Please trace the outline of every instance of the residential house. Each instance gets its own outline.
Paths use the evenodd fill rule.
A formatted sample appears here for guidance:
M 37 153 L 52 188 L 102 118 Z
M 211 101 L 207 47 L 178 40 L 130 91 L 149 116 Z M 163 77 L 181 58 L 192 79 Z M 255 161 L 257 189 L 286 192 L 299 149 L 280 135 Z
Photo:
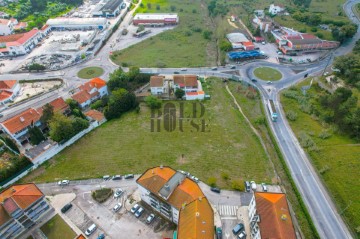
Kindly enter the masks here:
M 19 94 L 20 90 L 20 85 L 17 80 L 1 80 L 0 83 L 0 105 L 7 103 L 14 100 L 15 97 Z
M 78 102 L 81 108 L 85 108 L 89 106 L 92 103 L 106 95 L 108 95 L 108 91 L 107 86 L 105 81 L 99 78 L 95 78 L 78 87 L 77 92 L 72 95 L 72 99 L 73 99 Z
M 249 211 L 251 238 L 254 239 L 268 238 L 291 239 L 295 239 L 296 236 L 293 224 L 286 197 L 285 193 L 273 193 L 255 192 L 249 206 Z
M 4 36 L 7 35 L 13 34 L 15 30 L 23 29 L 27 27 L 27 23 L 25 22 L 18 22 L 17 19 L 13 18 L 7 19 L 1 19 L 0 17 L 0 35 Z
M 87 118 L 91 121 L 94 121 L 98 124 L 96 125 L 100 125 L 105 122 L 106 122 L 106 119 L 103 113 L 99 111 L 95 110 L 90 110 L 85 113 L 85 114 Z
M 1 123 L 0 124 L 0 125 L 5 133 L 6 132 L 16 143 L 20 145 L 23 143 L 28 142 L 28 127 L 34 125 L 38 127 L 42 126 L 41 125 L 40 119 L 41 115 L 38 111 L 32 108 L 31 108 L 27 110 L 26 110 L 15 116 Z
M 272 15 L 277 15 L 277 14 L 282 12 L 285 11 L 285 7 L 284 6 L 279 4 L 280 5 L 271 4 L 269 8 L 269 13 Z
M 146 203 L 159 213 L 164 217 L 178 225 L 177 236 L 178 239 L 198 238 L 205 239 L 214 239 L 214 214 L 210 204 L 197 183 L 187 177 L 183 174 L 169 167 L 160 166 L 160 167 L 151 168 L 146 171 L 136 180 L 142 201 Z
M 197 92 L 199 83 L 196 75 L 175 75 L 173 76 L 174 86 L 174 90 L 178 89 L 178 88 L 182 89 L 186 92 Z
M 150 86 L 151 94 L 154 95 L 159 95 L 164 94 L 166 89 L 165 84 L 165 76 L 151 76 L 150 81 Z
M 39 30 L 35 28 L 30 31 L 25 33 L 14 34 L 6 36 L 0 36 L 0 57 L 3 56 L 15 56 L 24 55 L 31 52 L 31 51 L 38 43 L 41 40 L 42 36 Z
M 271 20 L 266 17 L 260 17 L 255 14 L 255 16 L 253 20 L 254 23 L 257 24 L 261 31 L 266 32 L 267 32 L 271 31 L 273 24 Z
M 53 107 L 53 111 L 56 112 L 66 115 L 69 115 L 71 111 L 69 106 L 64 100 L 62 97 L 60 97 L 48 103 L 49 104 Z M 44 106 L 43 106 L 39 108 L 36 110 L 42 115 L 43 110 Z
M 33 226 L 42 221 L 47 212 L 50 212 L 52 208 L 46 199 L 45 196 L 35 184 L 30 183 L 28 184 L 20 184 L 11 186 L 0 193 L 0 238 L 5 239 L 18 238 L 20 234 L 28 230 Z

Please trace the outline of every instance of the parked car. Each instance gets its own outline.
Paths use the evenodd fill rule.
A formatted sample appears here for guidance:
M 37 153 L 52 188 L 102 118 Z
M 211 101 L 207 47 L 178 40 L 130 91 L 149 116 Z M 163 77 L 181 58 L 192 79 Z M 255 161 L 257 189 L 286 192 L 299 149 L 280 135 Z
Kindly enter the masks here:
M 121 180 L 121 175 L 114 175 L 112 178 L 112 180 Z
M 217 67 L 212 67 L 211 70 L 215 70 L 213 71 L 217 70 Z
M 142 214 L 144 212 L 144 208 L 140 207 L 135 213 L 135 217 L 139 218 Z
M 61 209 L 62 214 L 63 213 L 67 212 L 71 207 L 72 209 L 72 204 L 70 203 L 68 204 L 67 204 L 62 208 Z
M 116 198 L 120 197 L 123 193 L 124 191 L 123 190 L 119 188 L 119 189 L 116 190 L 114 194 L 114 198 Z
M 180 74 L 180 72 L 176 71 L 174 71 L 174 74 Z
M 263 40 L 262 45 L 265 45 L 267 43 L 264 41 Z
M 134 178 L 134 174 L 126 174 L 125 176 L 124 174 L 124 179 L 130 179 Z
M 117 203 L 113 208 L 113 211 L 116 212 L 120 210 L 122 206 L 122 204 L 121 203 Z
M 243 231 L 239 234 L 238 238 L 241 239 L 245 239 L 247 235 L 245 231 Z
M 85 235 L 88 236 L 90 236 L 97 228 L 98 227 L 94 224 L 93 224 L 85 231 Z
M 69 185 L 69 182 L 71 181 L 67 180 L 62 180 L 58 182 L 58 185 L 62 186 Z
M 97 239 L 104 239 L 105 238 L 105 234 L 102 233 L 98 235 Z
M 193 176 L 191 176 L 191 179 L 197 183 L 201 182 L 200 181 L 197 177 Z
M 131 213 L 135 213 L 139 208 L 140 206 L 137 204 L 135 204 L 131 209 Z
M 244 225 L 241 223 L 238 224 L 234 227 L 232 231 L 234 235 L 236 235 L 240 233 L 240 232 L 244 230 Z
M 253 79 L 250 80 L 253 82 L 257 82 L 257 80 L 253 78 Z
M 107 175 L 103 176 L 103 179 L 106 181 L 110 179 L 110 175 Z
M 222 239 L 222 229 L 220 228 L 216 228 L 216 235 L 217 239 Z
M 179 170 L 177 171 L 183 174 L 186 175 L 186 172 L 182 170 Z
M 187 71 L 187 69 L 185 68 L 181 68 L 181 71 Z
M 217 193 L 220 193 L 221 191 L 219 188 L 215 187 L 211 187 L 210 190 Z
M 268 191 L 267 187 L 265 183 L 261 183 L 262 188 L 264 192 L 267 192 Z
M 235 69 L 237 67 L 234 65 L 230 65 L 230 69 Z
M 146 222 L 149 224 L 154 220 L 155 216 L 154 214 L 151 214 L 147 217 Z
M 251 189 L 254 191 L 256 191 L 257 186 L 255 182 L 253 181 L 250 182 L 251 186 Z
M 267 84 L 272 84 L 272 81 L 267 81 Z
M 245 186 L 245 192 L 250 192 L 250 186 L 251 188 L 249 181 L 246 181 L 244 182 Z

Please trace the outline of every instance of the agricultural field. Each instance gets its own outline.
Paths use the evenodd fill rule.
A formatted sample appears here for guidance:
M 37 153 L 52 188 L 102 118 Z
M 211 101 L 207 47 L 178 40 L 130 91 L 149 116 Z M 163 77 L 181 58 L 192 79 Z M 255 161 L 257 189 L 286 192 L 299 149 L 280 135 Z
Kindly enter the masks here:
M 285 113 L 293 119 L 288 121 L 292 129 L 311 159 L 315 169 L 324 182 L 332 197 L 336 203 L 338 210 L 352 231 L 357 231 L 359 237 L 360 217 L 360 201 L 355 199 L 354 195 L 360 195 L 360 182 L 357 177 L 360 171 L 360 164 L 359 160 L 360 150 L 359 143 L 338 131 L 336 127 L 328 125 L 318 120 L 316 116 L 308 114 L 303 111 L 305 105 L 300 105 L 296 99 L 285 97 L 286 92 L 280 97 Z M 315 85 L 306 93 L 310 97 L 309 101 L 313 103 L 317 102 L 316 98 L 325 92 L 320 88 Z M 291 93 L 301 95 L 300 87 L 310 82 L 306 81 L 289 90 L 298 93 Z M 354 92 L 358 93 L 356 89 Z
M 59 215 L 56 215 L 51 219 L 44 225 L 40 228 L 43 233 L 45 234 L 48 239 L 71 239 L 75 238 L 76 234 L 67 224 Z
M 187 170 L 198 177 L 206 183 L 210 176 L 216 178 L 216 184 L 223 188 L 232 188 L 234 184 L 241 185 L 242 180 L 253 180 L 271 183 L 276 179 L 268 157 L 257 138 L 233 104 L 233 101 L 221 81 L 208 79 L 203 85 L 204 89 L 210 94 L 212 99 L 204 102 L 205 113 L 202 118 L 206 122 L 198 129 L 190 125 L 190 119 L 184 121 L 182 133 L 178 121 L 177 128 L 171 132 L 167 132 L 162 128 L 160 132 L 151 132 L 151 112 L 148 107 L 142 104 L 139 113 L 131 112 L 118 119 L 106 123 L 84 137 L 60 153 L 26 177 L 22 181 L 48 182 L 57 180 L 61 178 L 72 179 L 81 179 L 99 177 L 108 174 L 142 173 L 145 169 L 159 165 L 168 165 L 177 169 Z M 185 102 L 185 115 L 190 116 L 193 109 L 191 102 Z M 179 102 L 172 102 L 179 108 Z M 204 132 L 200 132 L 204 125 Z
M 179 25 L 172 29 L 150 38 L 119 52 L 114 52 L 112 59 L 115 63 L 120 65 L 125 63 L 130 66 L 149 67 L 179 67 L 202 66 L 215 64 L 216 58 L 216 46 L 209 39 L 205 39 L 204 34 L 211 31 L 208 17 L 207 6 L 199 1 L 185 0 L 171 0 L 167 1 L 161 0 L 143 0 L 142 5 L 138 7 L 137 12 L 176 12 L 179 16 Z

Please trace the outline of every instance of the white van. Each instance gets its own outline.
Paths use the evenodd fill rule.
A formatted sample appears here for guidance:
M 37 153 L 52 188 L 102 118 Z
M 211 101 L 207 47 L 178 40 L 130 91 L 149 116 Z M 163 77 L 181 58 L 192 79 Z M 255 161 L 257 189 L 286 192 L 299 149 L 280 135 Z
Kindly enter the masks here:
M 93 224 L 86 230 L 85 234 L 86 236 L 90 236 L 97 228 L 95 224 Z

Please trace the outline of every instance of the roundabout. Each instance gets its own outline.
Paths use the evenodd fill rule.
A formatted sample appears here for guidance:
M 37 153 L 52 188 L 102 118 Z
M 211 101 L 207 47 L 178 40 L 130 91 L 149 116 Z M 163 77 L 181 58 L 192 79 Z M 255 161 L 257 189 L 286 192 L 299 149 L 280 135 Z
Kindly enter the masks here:
M 100 67 L 86 67 L 79 71 L 77 74 L 78 77 L 84 79 L 91 79 L 103 75 L 104 71 L 104 69 Z
M 268 81 L 276 81 L 282 79 L 283 76 L 281 72 L 273 68 L 269 67 L 256 67 L 253 72 L 254 76 L 261 80 Z

